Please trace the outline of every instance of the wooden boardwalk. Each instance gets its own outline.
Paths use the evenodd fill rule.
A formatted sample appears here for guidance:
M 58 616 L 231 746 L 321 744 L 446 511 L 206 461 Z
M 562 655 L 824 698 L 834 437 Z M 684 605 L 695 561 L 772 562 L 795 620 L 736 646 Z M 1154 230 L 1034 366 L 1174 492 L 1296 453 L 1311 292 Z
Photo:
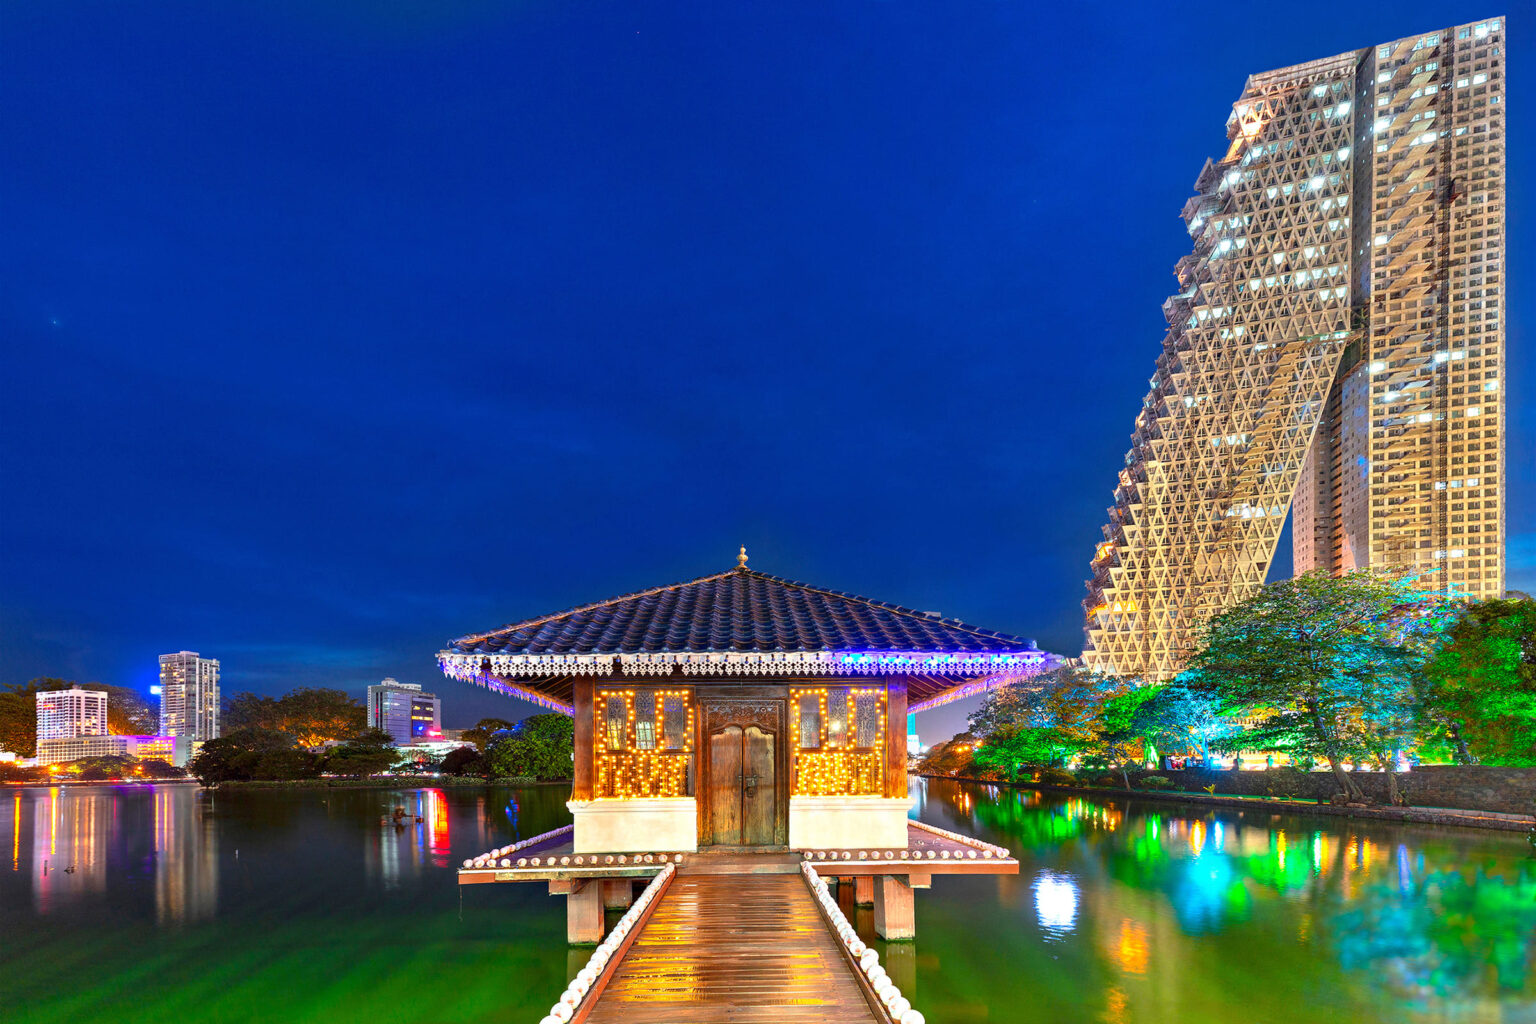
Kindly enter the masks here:
M 823 1024 L 878 1022 L 835 938 L 828 930 L 802 878 L 794 874 L 680 875 L 673 881 L 586 1017 L 587 1024 L 652 1024 L 694 1022 L 816 1022 Z

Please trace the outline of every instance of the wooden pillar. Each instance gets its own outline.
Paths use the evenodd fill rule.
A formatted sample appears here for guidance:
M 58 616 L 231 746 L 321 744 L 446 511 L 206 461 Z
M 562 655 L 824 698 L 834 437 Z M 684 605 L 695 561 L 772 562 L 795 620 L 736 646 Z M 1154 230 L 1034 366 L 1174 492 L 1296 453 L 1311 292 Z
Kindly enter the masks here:
M 633 884 L 631 880 L 627 879 L 608 879 L 602 881 L 602 901 L 605 909 L 625 909 L 631 905 L 633 898 Z
M 855 906 L 871 906 L 874 902 L 875 880 L 876 876 L 870 875 L 858 875 L 854 877 Z
M 885 796 L 889 798 L 904 798 L 908 797 L 907 770 L 907 680 L 904 676 L 887 680 L 886 708 L 887 712 L 886 744 Z
M 585 881 L 567 895 L 567 943 L 574 945 L 595 945 L 601 942 L 604 932 L 603 886 L 599 880 Z
M 574 755 L 572 800 L 578 802 L 592 800 L 593 778 L 594 685 L 590 678 L 578 678 L 574 683 Z
M 874 895 L 874 913 L 876 934 L 888 941 L 909 940 L 915 937 L 914 893 L 904 876 L 881 875 L 875 876 Z

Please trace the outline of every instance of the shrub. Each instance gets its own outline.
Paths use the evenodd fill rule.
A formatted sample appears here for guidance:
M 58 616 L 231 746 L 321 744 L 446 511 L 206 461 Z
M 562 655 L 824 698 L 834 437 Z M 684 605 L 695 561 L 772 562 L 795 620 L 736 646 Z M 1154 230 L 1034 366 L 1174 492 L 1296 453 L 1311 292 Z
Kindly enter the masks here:
M 1071 772 L 1065 769 L 1054 767 L 1044 767 L 1037 770 L 1035 774 L 1035 781 L 1043 785 L 1076 786 L 1080 785 L 1080 779 Z
M 1174 788 L 1174 783 L 1165 776 L 1157 775 L 1146 775 L 1135 781 L 1136 788 L 1151 790 L 1169 790 Z

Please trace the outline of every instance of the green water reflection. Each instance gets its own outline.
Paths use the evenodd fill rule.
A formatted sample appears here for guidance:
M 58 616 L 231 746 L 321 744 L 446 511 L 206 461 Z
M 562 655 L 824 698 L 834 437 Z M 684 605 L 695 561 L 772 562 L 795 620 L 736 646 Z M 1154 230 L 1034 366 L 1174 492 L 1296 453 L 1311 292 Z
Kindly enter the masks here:
M 923 819 L 1010 846 L 1022 861 L 1018 877 L 940 878 L 918 897 L 918 942 L 880 947 L 891 973 L 933 1022 L 1241 1022 L 1536 1021 L 1536 870 L 1519 835 L 1354 825 L 1342 819 L 1194 809 L 1159 802 L 1065 799 L 978 785 L 917 781 L 913 789 Z M 457 887 L 453 867 L 471 854 L 566 823 L 563 788 L 204 792 L 188 786 L 0 789 L 0 1000 L 0 1020 L 22 1024 L 88 1021 L 234 1021 L 399 1024 L 537 1020 L 587 954 L 565 950 L 563 902 L 536 885 Z M 410 812 L 403 829 L 381 820 L 398 804 Z
M 1361 823 L 1324 816 L 1274 815 L 1262 810 L 1206 810 L 1157 801 L 1070 798 L 1004 788 L 934 781 L 917 787 L 919 814 L 926 820 L 1008 845 L 1022 861 L 1018 878 L 936 882 L 937 898 L 919 904 L 918 991 L 947 1020 L 1154 1022 L 1195 1021 L 1436 1021 L 1523 1022 L 1536 1020 L 1536 865 L 1520 835 Z

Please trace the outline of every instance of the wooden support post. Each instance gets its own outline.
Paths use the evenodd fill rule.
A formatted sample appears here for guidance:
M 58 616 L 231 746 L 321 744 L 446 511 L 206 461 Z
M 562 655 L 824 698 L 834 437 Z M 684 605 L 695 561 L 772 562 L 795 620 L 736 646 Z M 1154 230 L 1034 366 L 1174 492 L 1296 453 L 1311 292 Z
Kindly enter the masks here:
M 907 749 L 907 678 L 898 676 L 887 681 L 886 707 L 887 713 L 885 775 L 885 796 L 889 798 L 907 798 L 909 794 L 907 775 L 908 754 Z
M 586 881 L 567 896 L 567 938 L 570 945 L 594 945 L 601 942 L 604 932 L 603 886 L 598 880 Z
M 874 902 L 875 880 L 876 876 L 870 875 L 860 875 L 854 876 L 855 906 L 871 906 Z
M 594 685 L 590 677 L 574 681 L 573 705 L 574 709 L 574 755 L 572 800 L 578 802 L 590 801 L 593 796 Z
M 628 879 L 607 879 L 602 882 L 602 897 L 604 909 L 626 909 L 631 905 L 633 898 L 633 882 Z
M 905 877 L 889 875 L 875 876 L 874 899 L 875 932 L 887 941 L 909 940 L 915 938 L 914 895 Z

